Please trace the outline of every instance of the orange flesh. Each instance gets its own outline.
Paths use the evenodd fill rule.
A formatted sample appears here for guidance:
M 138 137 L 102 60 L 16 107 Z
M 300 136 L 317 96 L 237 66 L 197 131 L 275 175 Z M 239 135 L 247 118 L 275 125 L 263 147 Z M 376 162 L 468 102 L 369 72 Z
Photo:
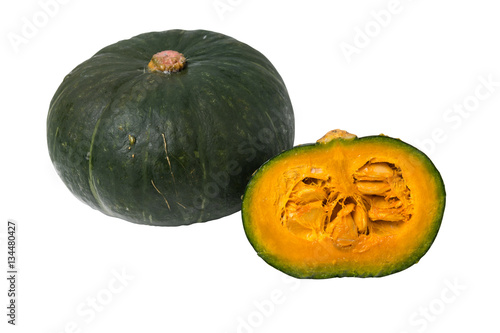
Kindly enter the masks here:
M 439 201 L 439 192 L 422 160 L 400 147 L 378 142 L 368 142 L 360 144 L 338 144 L 314 146 L 306 152 L 290 155 L 269 166 L 259 181 L 254 184 L 250 209 L 252 213 L 252 231 L 266 252 L 295 267 L 307 267 L 336 265 L 345 270 L 362 266 L 367 269 L 372 269 L 407 258 L 425 241 L 436 215 L 435 202 Z

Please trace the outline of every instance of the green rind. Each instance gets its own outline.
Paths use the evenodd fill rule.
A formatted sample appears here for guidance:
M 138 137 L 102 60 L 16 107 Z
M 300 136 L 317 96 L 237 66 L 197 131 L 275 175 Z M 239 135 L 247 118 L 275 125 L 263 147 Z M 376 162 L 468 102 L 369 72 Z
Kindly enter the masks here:
M 78 66 L 66 77 L 52 99 L 47 120 L 47 136 L 49 153 L 57 172 L 74 195 L 92 207 L 106 214 L 136 223 L 156 225 L 180 225 L 211 220 L 239 211 L 241 205 L 241 196 L 252 173 L 266 160 L 293 145 L 294 133 L 293 109 L 285 85 L 273 65 L 259 52 L 247 45 L 225 35 L 203 30 L 170 30 L 143 34 L 105 47 L 91 58 Z M 177 73 L 151 73 L 145 69 L 153 54 L 166 49 L 177 50 L 187 56 L 187 68 Z M 136 138 L 131 146 L 129 135 Z
M 442 222 L 446 201 L 446 193 L 444 183 L 440 173 L 427 155 L 415 147 L 400 140 L 385 136 L 369 136 L 355 139 L 335 139 L 326 144 L 303 144 L 283 152 L 264 163 L 254 174 L 248 184 L 244 194 L 241 212 L 245 233 L 250 243 L 260 257 L 270 265 L 288 275 L 303 279 L 322 279 L 338 277 L 382 277 L 402 271 L 417 263 L 428 251 L 436 238 Z M 249 207 L 254 186 L 265 174 L 267 169 L 293 156 L 306 153 L 312 150 L 327 149 L 334 145 L 355 145 L 364 142 L 379 142 L 396 146 L 402 149 L 415 158 L 420 160 L 427 169 L 435 183 L 437 191 L 441 193 L 439 202 L 436 202 L 436 214 L 424 242 L 421 246 L 403 261 L 394 262 L 384 266 L 380 269 L 374 269 L 359 267 L 339 267 L 330 265 L 305 268 L 296 267 L 284 261 L 279 257 L 267 252 L 264 244 L 260 243 L 252 228 L 252 215 Z

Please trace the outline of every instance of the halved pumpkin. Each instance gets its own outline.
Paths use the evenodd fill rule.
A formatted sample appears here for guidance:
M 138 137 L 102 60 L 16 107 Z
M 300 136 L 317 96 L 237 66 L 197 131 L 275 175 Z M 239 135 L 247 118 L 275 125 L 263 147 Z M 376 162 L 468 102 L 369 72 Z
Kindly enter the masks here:
M 267 263 L 288 274 L 300 278 L 325 278 L 351 276 L 362 277 L 383 276 L 403 270 L 414 264 L 428 251 L 439 230 L 445 206 L 445 188 L 440 174 L 432 162 L 424 153 L 400 140 L 381 135 L 359 138 L 342 130 L 335 130 L 328 133 L 314 144 L 301 145 L 284 152 L 265 163 L 254 175 L 247 186 L 242 205 L 242 215 L 245 232 L 254 249 Z

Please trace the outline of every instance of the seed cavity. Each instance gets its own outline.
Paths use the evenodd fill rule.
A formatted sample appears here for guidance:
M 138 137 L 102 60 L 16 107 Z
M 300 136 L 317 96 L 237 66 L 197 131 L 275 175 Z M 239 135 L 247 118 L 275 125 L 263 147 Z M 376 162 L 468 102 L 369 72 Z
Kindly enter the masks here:
M 338 249 L 345 249 L 356 245 L 362 237 L 391 234 L 400 224 L 408 222 L 411 218 L 411 212 L 413 207 L 410 190 L 407 186 L 400 168 L 390 163 L 370 160 L 359 168 L 343 182 L 337 179 L 325 178 L 318 178 L 318 170 L 324 171 L 318 167 L 311 167 L 308 175 L 300 176 L 297 170 L 285 173 L 286 183 L 291 188 L 289 196 L 284 205 L 281 212 L 281 221 L 283 226 L 296 236 L 309 241 L 314 241 L 329 238 Z

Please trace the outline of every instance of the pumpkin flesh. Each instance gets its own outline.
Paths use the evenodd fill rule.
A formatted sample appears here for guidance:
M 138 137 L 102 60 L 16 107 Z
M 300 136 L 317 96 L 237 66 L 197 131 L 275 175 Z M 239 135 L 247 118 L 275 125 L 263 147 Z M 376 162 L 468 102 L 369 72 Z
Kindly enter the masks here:
M 444 207 L 444 190 L 441 179 L 431 162 L 414 148 L 397 140 L 383 136 L 356 139 L 335 138 L 312 145 L 299 146 L 266 163 L 255 175 L 247 188 L 243 205 L 243 215 L 245 230 L 249 239 L 259 254 L 272 265 L 291 275 L 299 277 L 364 276 L 376 276 L 385 275 L 408 267 L 415 262 L 426 252 L 436 235 Z

